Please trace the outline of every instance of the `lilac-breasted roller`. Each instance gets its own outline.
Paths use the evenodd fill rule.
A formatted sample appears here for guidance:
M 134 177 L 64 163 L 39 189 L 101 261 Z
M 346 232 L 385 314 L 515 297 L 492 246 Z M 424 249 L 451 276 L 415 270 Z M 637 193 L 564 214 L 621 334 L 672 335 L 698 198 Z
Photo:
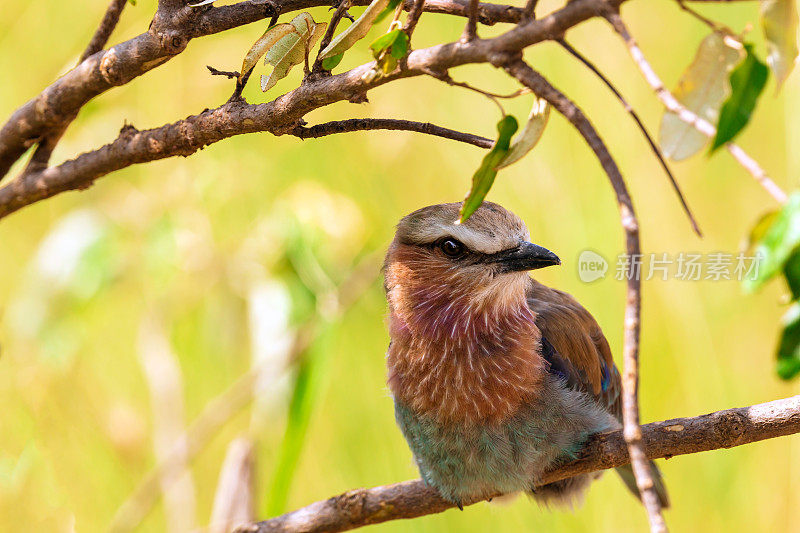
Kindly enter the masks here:
M 541 486 L 538 481 L 546 470 L 572 458 L 591 434 L 621 427 L 620 375 L 613 362 L 610 347 L 594 317 L 568 294 L 532 280 L 527 271 L 561 263 L 555 253 L 529 242 L 529 232 L 520 218 L 498 205 L 486 201 L 466 222 L 458 224 L 460 203 L 434 205 L 417 210 L 401 219 L 385 260 L 385 288 L 389 305 L 388 383 L 395 402 L 396 419 L 410 447 L 423 480 L 456 505 L 501 493 L 528 492 L 539 502 L 572 504 L 599 474 L 586 474 Z M 628 488 L 637 493 L 630 465 L 617 469 Z M 663 507 L 669 503 L 660 474 L 654 465 L 655 481 Z

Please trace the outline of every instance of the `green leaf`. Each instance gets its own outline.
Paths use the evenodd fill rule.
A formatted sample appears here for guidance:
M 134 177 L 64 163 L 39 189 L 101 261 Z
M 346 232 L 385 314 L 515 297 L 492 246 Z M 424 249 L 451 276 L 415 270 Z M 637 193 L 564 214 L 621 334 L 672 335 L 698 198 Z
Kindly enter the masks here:
M 397 7 L 400 3 L 400 0 L 390 0 L 388 6 L 379 13 L 372 23 L 373 25 L 377 24 L 383 20 L 388 16 L 394 12 Z
M 480 166 L 473 176 L 471 189 L 464 201 L 461 208 L 459 223 L 465 222 L 483 202 L 491 187 L 497 173 L 497 167 L 505 157 L 509 150 L 511 138 L 518 129 L 518 122 L 514 117 L 509 115 L 502 118 L 497 124 L 498 138 L 489 153 L 484 157 Z
M 752 280 L 745 280 L 744 288 L 749 292 L 758 288 L 774 276 L 783 270 L 788 260 L 796 251 L 800 245 L 800 192 L 796 192 L 791 195 L 786 203 L 763 234 L 756 246 L 755 252 L 760 258 L 757 277 Z
M 276 44 L 279 40 L 288 35 L 295 32 L 295 27 L 287 23 L 281 23 L 273 26 L 267 29 L 263 35 L 253 44 L 245 56 L 238 80 L 240 84 L 245 77 L 255 66 L 263 55 Z
M 396 68 L 397 60 L 402 58 L 407 54 L 409 46 L 409 39 L 406 33 L 401 29 L 395 29 L 377 38 L 370 46 L 373 52 L 373 56 L 378 62 L 384 74 L 387 74 Z
M 289 72 L 294 66 L 304 62 L 306 55 L 306 49 L 312 48 L 323 35 L 327 27 L 327 23 L 316 23 L 309 13 L 302 12 L 290 22 L 295 31 L 283 37 L 268 50 L 264 58 L 265 64 L 271 64 L 275 67 L 268 77 L 261 75 L 261 88 L 264 93 L 271 88 L 281 79 L 287 76 Z
M 734 139 L 748 123 L 753 112 L 758 98 L 763 90 L 769 74 L 768 68 L 754 54 L 750 43 L 745 44 L 746 58 L 731 73 L 730 77 L 731 89 L 731 94 L 722 106 L 716 135 L 710 149 L 710 153 Z
M 501 169 L 517 161 L 527 154 L 538 142 L 542 135 L 548 121 L 550 111 L 550 107 L 546 100 L 536 97 L 527 121 L 522 131 L 514 140 L 508 152 L 502 161 L 496 168 Z
M 373 52 L 373 57 L 377 59 L 381 53 L 390 48 L 398 38 L 401 33 L 403 33 L 401 29 L 396 29 L 380 36 L 371 43 L 370 47 Z
M 402 59 L 408 53 L 409 47 L 409 37 L 405 32 L 401 30 L 401 31 L 391 48 L 391 55 L 396 59 Z
M 322 60 L 342 53 L 349 49 L 359 40 L 366 36 L 374 21 L 381 12 L 388 4 L 390 0 L 373 0 L 358 19 L 340 34 L 336 36 L 326 48 L 320 52 L 319 56 Z
M 796 250 L 789 258 L 784 266 L 783 271 L 786 281 L 791 293 L 793 302 L 800 299 L 800 254 Z
M 692 62 L 682 75 L 677 86 L 672 92 L 676 99 L 685 107 L 710 123 L 717 124 L 720 107 L 730 93 L 729 73 L 741 59 L 742 55 L 741 49 L 732 45 L 736 44 L 732 37 L 714 31 L 702 40 Z M 702 149 L 708 143 L 708 137 L 670 111 L 666 111 L 662 119 L 659 134 L 659 143 L 665 156 L 677 161 L 687 159 Z
M 340 63 L 343 58 L 344 53 L 341 53 L 327 58 L 322 61 L 322 66 L 325 70 L 330 71 L 334 68 Z
M 795 0 L 762 0 L 760 3 L 761 21 L 768 50 L 767 62 L 776 78 L 776 93 L 785 80 L 791 72 L 798 54 L 797 38 L 798 20 L 798 14 Z
M 778 348 L 776 369 L 780 378 L 788 380 L 796 376 L 800 371 L 800 303 L 794 302 L 782 319 L 783 328 Z
M 762 240 L 766 233 L 772 225 L 777 217 L 780 213 L 780 209 L 775 209 L 767 212 L 760 216 L 751 229 L 742 247 L 745 250 L 749 250 L 757 243 Z

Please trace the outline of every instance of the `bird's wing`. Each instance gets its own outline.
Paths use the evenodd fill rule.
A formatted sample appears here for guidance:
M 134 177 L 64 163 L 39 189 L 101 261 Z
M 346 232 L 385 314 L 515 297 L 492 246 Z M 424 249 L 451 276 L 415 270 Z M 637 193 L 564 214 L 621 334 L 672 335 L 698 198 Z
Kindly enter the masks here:
M 588 394 L 609 410 L 617 419 L 621 421 L 621 379 L 614 363 L 609 345 L 600 327 L 590 313 L 584 308 L 570 295 L 533 281 L 532 287 L 528 295 L 528 305 L 536 314 L 536 324 L 542 334 L 542 355 L 550 363 L 550 372 L 564 378 L 569 386 Z

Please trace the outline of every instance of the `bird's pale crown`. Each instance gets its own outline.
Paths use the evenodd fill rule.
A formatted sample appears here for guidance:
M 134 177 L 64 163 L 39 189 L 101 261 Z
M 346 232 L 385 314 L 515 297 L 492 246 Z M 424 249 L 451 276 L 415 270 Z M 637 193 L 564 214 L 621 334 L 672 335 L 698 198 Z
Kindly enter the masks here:
M 485 201 L 464 224 L 458 224 L 460 203 L 453 203 L 434 205 L 419 209 L 404 217 L 398 224 L 396 238 L 399 243 L 413 245 L 433 243 L 441 239 L 451 237 L 461 242 L 471 250 L 486 254 L 492 254 L 512 248 L 529 239 L 528 229 L 519 217 L 497 204 Z

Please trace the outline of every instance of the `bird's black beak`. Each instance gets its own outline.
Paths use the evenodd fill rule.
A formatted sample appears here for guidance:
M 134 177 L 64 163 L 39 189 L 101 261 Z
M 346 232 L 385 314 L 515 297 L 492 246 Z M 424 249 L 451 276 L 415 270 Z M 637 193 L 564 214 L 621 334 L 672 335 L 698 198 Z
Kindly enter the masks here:
M 527 242 L 523 242 L 515 248 L 508 249 L 489 255 L 487 259 L 491 262 L 496 263 L 501 268 L 502 272 L 521 271 L 532 270 L 554 265 L 560 265 L 560 259 L 552 252 L 541 246 Z

